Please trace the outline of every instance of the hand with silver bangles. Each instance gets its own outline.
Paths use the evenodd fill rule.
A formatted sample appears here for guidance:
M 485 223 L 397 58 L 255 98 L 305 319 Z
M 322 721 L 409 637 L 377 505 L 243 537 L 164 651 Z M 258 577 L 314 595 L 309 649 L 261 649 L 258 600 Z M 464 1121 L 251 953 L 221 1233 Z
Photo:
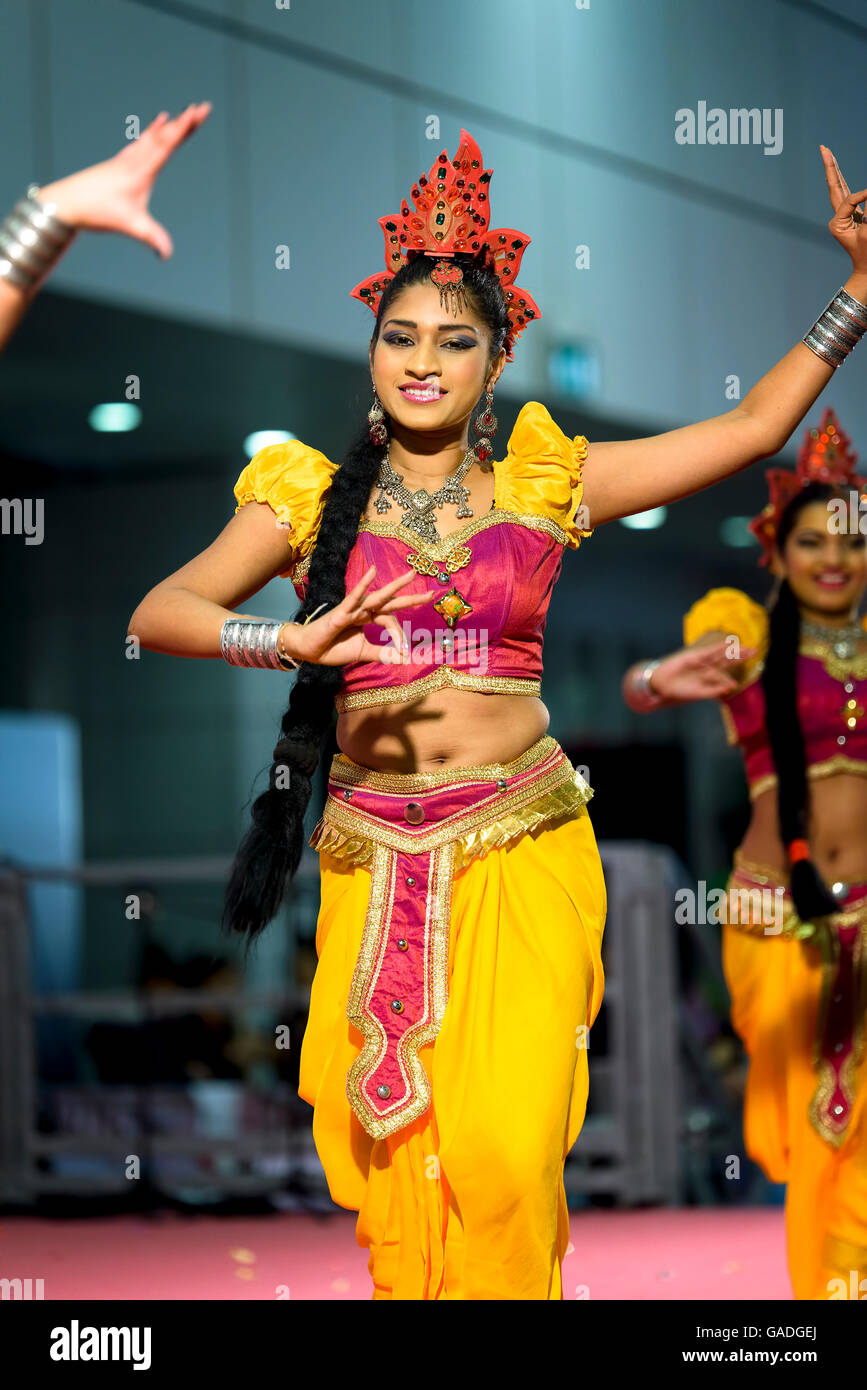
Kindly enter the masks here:
M 437 593 L 435 588 L 419 594 L 398 595 L 398 591 L 417 575 L 411 568 L 379 589 L 368 590 L 377 569 L 372 564 L 361 579 L 337 606 L 306 623 L 284 625 L 281 634 L 285 648 L 296 661 L 332 665 L 363 661 L 375 661 L 403 665 L 412 661 L 405 635 L 393 613 L 397 610 L 427 603 Z M 373 622 L 385 628 L 390 635 L 390 641 L 378 646 L 364 636 L 364 626 Z

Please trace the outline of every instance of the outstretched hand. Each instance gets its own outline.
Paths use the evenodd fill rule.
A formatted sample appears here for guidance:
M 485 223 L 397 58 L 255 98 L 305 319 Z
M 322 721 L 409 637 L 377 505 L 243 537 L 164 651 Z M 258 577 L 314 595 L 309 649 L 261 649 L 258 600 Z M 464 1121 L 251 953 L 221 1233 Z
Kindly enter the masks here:
M 438 590 L 431 589 L 419 594 L 398 595 L 398 591 L 415 577 L 415 571 L 409 570 L 380 588 L 368 591 L 377 568 L 373 564 L 338 605 L 321 616 L 293 630 L 290 649 L 296 660 L 328 665 L 373 661 L 408 665 L 412 658 L 404 635 L 393 613 L 397 610 L 426 603 Z M 364 625 L 374 622 L 388 630 L 392 641 L 381 645 L 374 644 L 364 636 Z
M 867 188 L 852 194 L 830 149 L 821 144 L 820 149 L 824 165 L 829 195 L 834 214 L 828 225 L 832 235 L 847 251 L 852 258 L 854 270 L 867 274 L 867 224 L 863 210 L 857 206 L 867 198 Z
M 729 638 L 723 638 L 716 642 L 684 648 L 663 659 L 653 672 L 651 680 L 652 690 L 667 700 L 682 702 L 720 698 L 737 690 L 740 683 L 742 662 L 755 655 L 756 648 L 741 648 L 737 658 L 728 656 Z
M 172 120 L 164 110 L 145 129 L 137 139 L 129 141 L 115 156 L 40 188 L 37 196 L 42 203 L 55 202 L 58 217 L 79 229 L 121 233 L 150 245 L 164 260 L 172 255 L 173 243 L 168 231 L 149 214 L 148 204 L 157 175 L 177 149 L 204 123 L 211 110 L 210 101 L 191 105 Z

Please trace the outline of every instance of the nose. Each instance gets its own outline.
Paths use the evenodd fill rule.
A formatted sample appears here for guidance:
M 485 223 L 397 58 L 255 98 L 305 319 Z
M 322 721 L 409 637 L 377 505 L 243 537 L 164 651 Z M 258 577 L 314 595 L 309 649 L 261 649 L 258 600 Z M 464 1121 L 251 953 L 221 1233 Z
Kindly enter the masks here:
M 433 380 L 440 376 L 441 372 L 436 360 L 435 350 L 431 344 L 427 344 L 422 340 L 418 340 L 409 355 L 405 364 L 407 372 L 420 380 Z
M 846 543 L 847 538 L 839 534 L 829 533 L 827 539 L 822 560 L 824 564 L 831 564 L 843 569 L 847 569 L 848 551 Z

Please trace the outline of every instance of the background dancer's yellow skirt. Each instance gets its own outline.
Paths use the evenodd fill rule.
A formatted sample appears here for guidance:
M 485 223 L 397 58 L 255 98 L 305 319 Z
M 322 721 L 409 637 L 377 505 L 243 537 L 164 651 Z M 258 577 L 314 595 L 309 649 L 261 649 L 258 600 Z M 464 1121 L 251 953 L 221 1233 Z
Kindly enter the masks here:
M 732 924 L 723 926 L 723 964 L 732 1002 L 732 1022 L 750 1057 L 744 1109 L 745 1149 L 772 1181 L 787 1184 L 786 1215 L 788 1266 L 796 1300 L 814 1300 L 847 1297 L 865 1280 L 859 1297 L 867 1297 L 867 1058 L 863 1044 L 867 933 L 865 912 L 851 915 L 860 919 L 860 941 L 856 959 L 857 1012 L 861 1025 L 854 1063 L 848 1074 L 853 1100 L 850 1118 L 844 1134 L 832 1136 L 814 1112 L 823 1095 L 822 1074 L 813 1056 L 822 1019 L 823 999 L 832 987 L 833 973 L 825 963 L 820 945 L 788 936 L 803 929 L 786 892 L 786 935 L 753 934 Z M 748 863 L 737 853 L 729 890 L 761 881 L 773 889 L 785 882 L 773 869 Z
M 527 832 L 456 872 L 452 884 L 447 1007 L 439 1035 L 419 1052 L 432 1087 L 432 1104 L 424 1114 L 395 1134 L 374 1141 L 359 1123 L 346 1096 L 346 1075 L 364 1040 L 346 1016 L 347 997 L 361 941 L 370 887 L 370 871 L 320 852 L 322 894 L 316 941 L 318 959 L 300 1064 L 300 1096 L 314 1106 L 313 1134 L 334 1202 L 359 1212 L 357 1241 L 368 1249 L 374 1299 L 562 1299 L 560 1267 L 568 1242 L 568 1218 L 562 1174 L 564 1160 L 582 1128 L 588 1094 L 588 1033 L 604 994 L 601 943 L 606 911 L 605 885 L 596 842 L 586 805 L 569 817 Z

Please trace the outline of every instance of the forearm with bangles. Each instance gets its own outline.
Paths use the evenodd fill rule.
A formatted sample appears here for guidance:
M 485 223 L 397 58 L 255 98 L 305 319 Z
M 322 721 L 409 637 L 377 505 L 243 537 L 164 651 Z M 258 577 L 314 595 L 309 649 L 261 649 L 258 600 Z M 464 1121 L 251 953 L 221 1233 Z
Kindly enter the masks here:
M 255 618 L 249 614 L 238 614 L 188 589 L 172 586 L 152 591 L 133 613 L 128 628 L 128 636 L 137 638 L 145 649 L 176 656 L 209 659 L 223 658 L 240 665 L 259 665 L 258 661 L 230 660 L 223 645 L 224 632 L 228 624 L 279 624 L 279 653 L 285 663 L 273 669 L 285 669 L 305 659 L 300 650 L 298 637 L 300 624 L 294 622 Z M 253 635 L 249 630 L 242 635 L 248 637 Z
M 673 702 L 667 700 L 655 691 L 652 684 L 653 671 L 660 665 L 663 658 L 635 663 L 625 674 L 622 685 L 623 696 L 628 706 L 635 711 L 643 713 L 658 709 Z

